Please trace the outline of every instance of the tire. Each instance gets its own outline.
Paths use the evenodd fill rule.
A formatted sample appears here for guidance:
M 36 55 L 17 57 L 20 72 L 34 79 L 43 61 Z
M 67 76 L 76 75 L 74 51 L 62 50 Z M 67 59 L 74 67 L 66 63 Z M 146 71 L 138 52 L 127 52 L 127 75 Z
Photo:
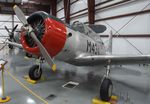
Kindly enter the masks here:
M 13 46 L 9 44 L 9 46 L 8 44 L 9 49 L 13 49 Z
M 39 69 L 39 65 L 35 65 L 31 67 L 29 71 L 29 75 L 30 79 L 35 80 L 40 80 L 42 73 L 42 69 L 40 67 L 40 71 Z M 38 69 L 39 70 L 39 74 L 38 71 Z
M 110 101 L 110 99 L 112 95 L 113 85 L 111 80 L 107 78 L 104 78 L 102 82 L 101 81 L 100 92 L 100 96 L 101 100 L 106 101 L 106 102 Z

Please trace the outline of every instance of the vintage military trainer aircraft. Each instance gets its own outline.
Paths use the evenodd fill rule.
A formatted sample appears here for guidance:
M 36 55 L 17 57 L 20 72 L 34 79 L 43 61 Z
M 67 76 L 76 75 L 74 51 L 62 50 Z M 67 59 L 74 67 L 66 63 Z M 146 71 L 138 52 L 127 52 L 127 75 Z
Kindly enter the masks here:
M 111 65 L 116 64 L 129 64 L 146 63 L 150 63 L 150 55 L 113 55 L 111 54 L 112 46 L 112 32 L 109 38 L 109 44 L 107 50 L 104 45 L 104 44 L 101 39 L 95 39 L 96 32 L 102 32 L 106 30 L 106 27 L 102 25 L 97 25 L 87 26 L 81 23 L 77 22 L 73 23 L 74 24 L 70 26 L 61 21 L 61 20 L 46 13 L 41 11 L 36 12 L 32 14 L 26 19 L 22 11 L 21 10 L 18 6 L 14 6 L 14 10 L 16 14 L 19 19 L 23 24 L 22 28 L 21 29 L 21 39 L 20 39 L 23 49 L 29 53 L 38 56 L 39 60 L 43 60 L 44 59 L 50 66 L 53 71 L 56 71 L 56 65 L 53 60 L 54 58 L 65 62 L 71 64 L 78 66 L 93 66 L 100 65 L 107 66 L 106 69 L 106 73 L 102 79 L 101 81 L 99 94 L 101 99 L 105 101 L 109 101 L 111 96 L 113 87 L 111 79 L 109 77 Z M 32 67 L 29 71 L 29 77 L 34 80 L 36 80 L 40 79 L 42 73 L 41 64 Z M 100 29 L 95 29 L 95 28 L 99 28 Z M 9 44 L 11 43 L 10 41 Z

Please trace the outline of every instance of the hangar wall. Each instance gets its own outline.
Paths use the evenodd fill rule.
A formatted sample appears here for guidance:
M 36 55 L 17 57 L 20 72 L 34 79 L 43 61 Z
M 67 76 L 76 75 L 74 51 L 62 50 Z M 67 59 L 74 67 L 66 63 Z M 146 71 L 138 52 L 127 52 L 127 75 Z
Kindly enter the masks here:
M 2 35 L 6 36 L 6 32 L 7 33 L 5 29 L 4 30 L 4 26 L 7 26 L 8 28 L 12 28 L 12 21 L 11 23 L 12 19 L 12 15 L 0 14 L 0 28 L 1 30 L 0 35 L 4 36 Z M 1 38 L 0 37 L 0 39 L 1 39 Z
M 127 37 L 125 38 L 121 37 L 117 37 L 113 39 L 113 53 L 116 54 L 150 54 L 150 45 L 149 47 L 150 41 L 150 37 L 145 37 L 145 35 L 150 35 L 150 22 L 148 22 L 150 17 L 150 14 L 148 13 L 144 13 L 146 14 L 137 15 L 136 17 L 136 15 L 125 17 L 113 19 L 102 21 L 97 22 L 94 24 L 101 24 L 106 25 L 107 29 L 104 33 L 98 34 L 104 36 L 102 37 L 103 41 L 107 44 L 108 43 L 107 38 L 103 35 L 108 35 L 110 32 L 110 30 L 112 30 L 114 35 L 130 35 L 133 37 Z M 113 16 L 119 15 L 136 12 L 150 9 L 150 0 L 133 0 L 133 1 L 125 3 L 124 4 L 109 8 L 97 11 L 96 12 L 95 16 L 95 20 Z M 71 14 L 84 9 L 87 8 L 87 0 L 79 0 L 71 5 L 70 8 L 70 14 Z M 78 15 L 87 12 L 87 10 L 83 11 L 71 16 L 71 21 L 69 22 L 72 23 L 74 22 L 72 21 L 88 22 L 88 13 L 85 13 L 87 14 L 80 16 L 75 17 L 77 18 L 72 18 L 73 17 L 76 15 Z M 57 5 L 57 17 L 62 18 L 60 19 L 64 20 L 64 9 L 60 9 L 65 6 L 64 5 L 63 2 L 59 2 Z M 105 6 L 112 4 L 116 2 L 123 1 L 121 0 L 114 0 L 114 1 L 95 7 L 95 9 L 104 7 Z M 107 0 L 95 0 L 95 4 L 97 4 Z M 75 1 L 77 0 L 71 0 L 71 3 Z M 132 36 L 135 35 L 137 36 L 137 37 Z M 139 36 L 140 34 L 140 37 L 138 37 Z

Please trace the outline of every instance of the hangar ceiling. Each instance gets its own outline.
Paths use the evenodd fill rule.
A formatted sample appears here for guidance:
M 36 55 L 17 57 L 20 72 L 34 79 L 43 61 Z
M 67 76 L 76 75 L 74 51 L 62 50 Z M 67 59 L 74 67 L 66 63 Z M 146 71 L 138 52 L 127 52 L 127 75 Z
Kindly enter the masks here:
M 36 11 L 41 10 L 49 13 L 50 9 L 50 0 L 0 0 L 0 13 L 3 14 L 1 13 L 8 14 L 12 14 L 14 13 L 12 9 L 12 7 L 16 4 L 20 7 L 21 7 L 25 14 L 26 13 L 27 15 Z

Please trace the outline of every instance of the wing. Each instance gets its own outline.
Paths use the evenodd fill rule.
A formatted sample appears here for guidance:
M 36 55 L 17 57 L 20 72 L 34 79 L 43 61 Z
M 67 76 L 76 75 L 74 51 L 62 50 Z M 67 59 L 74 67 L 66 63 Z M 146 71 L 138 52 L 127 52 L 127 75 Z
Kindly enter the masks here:
M 140 64 L 146 63 L 150 63 L 150 55 L 96 55 L 94 56 L 87 56 L 77 57 L 75 60 L 76 63 L 81 63 L 78 65 L 91 65 L 89 66 L 94 65 L 106 65 L 108 64 L 108 60 L 110 60 L 111 64 L 137 64 L 142 63 Z
M 18 43 L 14 42 L 6 41 L 4 41 L 4 43 L 9 44 L 15 47 L 17 47 L 21 49 L 23 49 L 22 45 Z

